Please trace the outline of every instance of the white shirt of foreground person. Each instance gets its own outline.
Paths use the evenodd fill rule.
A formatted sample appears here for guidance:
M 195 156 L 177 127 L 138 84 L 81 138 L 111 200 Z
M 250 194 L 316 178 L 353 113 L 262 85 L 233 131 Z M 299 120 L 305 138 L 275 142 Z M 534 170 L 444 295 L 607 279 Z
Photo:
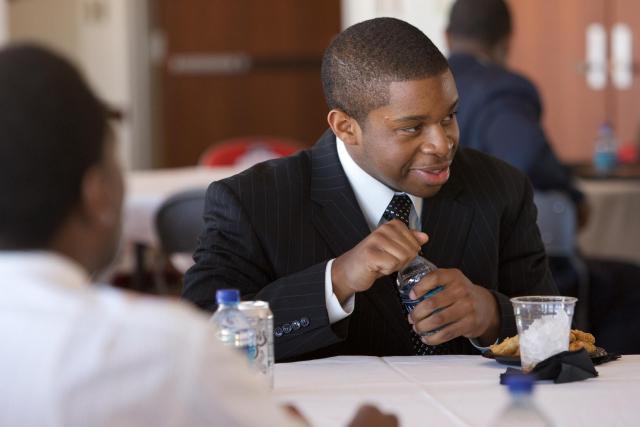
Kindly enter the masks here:
M 241 357 L 217 342 L 206 319 L 187 306 L 154 298 L 133 296 L 113 289 L 89 285 L 89 276 L 77 265 L 64 257 L 44 252 L 0 252 L 0 273 L 2 292 L 0 303 L 0 426 L 7 426 L 248 426 L 295 426 L 299 424 L 284 413 L 271 398 L 267 389 L 252 376 L 247 365 Z

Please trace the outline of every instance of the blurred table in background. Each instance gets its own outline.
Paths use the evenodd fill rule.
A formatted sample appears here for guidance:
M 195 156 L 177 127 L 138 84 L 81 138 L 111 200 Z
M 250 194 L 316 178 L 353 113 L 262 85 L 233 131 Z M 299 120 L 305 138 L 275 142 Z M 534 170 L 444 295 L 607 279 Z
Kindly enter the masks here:
M 634 262 L 640 265 L 640 170 L 635 178 L 630 169 L 623 177 L 597 178 L 578 178 L 578 186 L 586 195 L 591 211 L 587 226 L 579 233 L 578 240 L 580 249 L 584 255 L 591 257 L 622 260 Z
M 402 427 L 445 426 L 491 426 L 510 399 L 506 387 L 499 384 L 499 374 L 506 370 L 505 366 L 479 356 L 419 356 L 397 357 L 340 356 L 331 358 L 291 363 L 276 364 L 274 395 L 278 401 L 295 405 L 314 427 L 344 426 L 359 406 L 365 403 L 373 403 L 383 410 L 398 415 Z M 640 426 L 640 414 L 636 397 L 640 391 L 640 355 L 625 355 L 619 360 L 595 367 L 599 373 L 598 377 L 579 382 L 556 384 L 546 381 L 537 384 L 534 399 L 539 407 L 555 426 Z
M 127 191 L 123 209 L 122 251 L 113 270 L 142 273 L 144 250 L 158 248 L 158 240 L 154 225 L 155 215 L 158 209 L 167 198 L 179 191 L 195 188 L 205 188 L 213 181 L 225 178 L 241 171 L 244 167 L 203 167 L 196 166 L 191 167 L 129 172 L 126 176 Z M 586 194 L 592 209 L 589 224 L 579 237 L 579 245 L 584 254 L 595 257 L 622 259 L 640 263 L 640 179 L 579 179 L 579 186 Z
M 211 182 L 228 177 L 240 171 L 239 167 L 207 167 L 196 166 L 180 168 L 160 169 L 141 171 L 133 171 L 126 174 L 126 192 L 123 209 L 123 225 L 120 251 L 112 267 L 106 276 L 118 273 L 134 274 L 134 289 L 146 291 L 153 285 L 144 282 L 148 281 L 145 275 L 148 266 L 145 259 L 148 253 L 156 253 L 160 246 L 155 228 L 155 216 L 162 203 L 174 194 L 183 190 L 199 188 L 207 188 Z
M 605 175 L 603 175 L 597 172 L 592 164 L 577 164 L 570 166 L 574 174 L 575 175 L 580 178 L 592 180 L 618 180 L 623 179 L 636 180 L 640 180 L 640 163 L 632 163 L 628 164 L 618 164 L 613 171 Z
M 240 170 L 235 167 L 205 167 L 195 166 L 181 168 L 159 169 L 144 171 L 134 171 L 127 174 L 126 179 L 127 189 L 123 211 L 123 241 L 144 244 L 151 247 L 159 245 L 154 225 L 155 215 L 158 209 L 167 198 L 179 191 L 198 188 L 207 188 L 211 182 L 231 176 Z

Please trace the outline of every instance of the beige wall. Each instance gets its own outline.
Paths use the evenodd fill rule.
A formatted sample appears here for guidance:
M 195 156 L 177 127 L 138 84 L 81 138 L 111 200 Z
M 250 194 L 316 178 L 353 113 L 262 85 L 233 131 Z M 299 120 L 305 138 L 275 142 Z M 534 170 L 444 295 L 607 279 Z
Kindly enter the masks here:
M 56 50 L 68 57 L 80 68 L 93 88 L 103 100 L 124 112 L 125 120 L 115 129 L 120 140 L 121 157 L 126 168 L 143 168 L 151 165 L 152 151 L 149 136 L 148 90 L 145 86 L 148 82 L 148 61 L 143 50 L 146 46 L 147 34 L 146 0 L 19 0 L 9 2 L 8 9 L 9 40 L 13 42 L 26 40 L 38 42 Z
M 40 43 L 57 50 L 78 62 L 78 33 L 77 22 L 78 0 L 20 0 L 8 3 L 9 41 L 21 41 L 26 40 Z
M 8 0 L 0 0 L 0 46 L 8 41 Z
M 344 28 L 364 20 L 388 16 L 404 20 L 421 29 L 445 55 L 447 50 L 444 34 L 450 8 L 454 0 L 342 0 L 342 24 Z

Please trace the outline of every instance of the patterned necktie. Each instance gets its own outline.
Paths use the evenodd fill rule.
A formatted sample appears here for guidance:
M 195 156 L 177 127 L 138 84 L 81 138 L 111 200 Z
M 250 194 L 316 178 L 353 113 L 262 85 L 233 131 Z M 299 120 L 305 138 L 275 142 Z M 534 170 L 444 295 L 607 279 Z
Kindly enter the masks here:
M 383 218 L 388 221 L 395 219 L 399 219 L 403 222 L 410 228 L 409 220 L 413 203 L 407 194 L 402 193 L 395 194 L 385 210 Z M 418 335 L 414 332 L 411 326 L 410 334 L 413 347 L 417 355 L 425 355 L 440 354 L 440 350 L 439 346 L 430 346 L 423 343 Z M 404 304 L 400 304 L 402 305 L 405 317 L 408 314 L 404 308 Z M 400 300 L 400 295 L 398 292 L 398 297 Z

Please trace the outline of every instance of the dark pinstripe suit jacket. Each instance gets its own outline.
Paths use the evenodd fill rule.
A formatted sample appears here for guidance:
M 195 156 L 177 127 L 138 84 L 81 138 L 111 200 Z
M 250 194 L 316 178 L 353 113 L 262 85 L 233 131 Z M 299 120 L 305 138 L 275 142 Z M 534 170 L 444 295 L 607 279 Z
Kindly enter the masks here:
M 325 302 L 324 287 L 326 263 L 355 246 L 370 232 L 337 156 L 334 135 L 328 130 L 314 147 L 287 158 L 265 162 L 235 176 L 213 183 L 208 189 L 204 216 L 206 224 L 194 256 L 196 263 L 186 274 L 183 297 L 208 310 L 215 309 L 215 290 L 227 287 L 240 288 L 243 298 L 265 300 L 270 303 L 276 328 L 275 350 L 278 361 L 346 354 L 382 355 L 412 355 L 408 323 L 399 302 L 391 276 L 381 278 L 367 291 L 356 295 L 354 313 L 343 320 L 330 326 Z M 450 179 L 436 196 L 424 200 L 422 215 L 423 228 L 431 238 L 423 248 L 426 257 L 440 267 L 459 268 L 472 282 L 490 289 L 499 303 L 502 318 L 501 337 L 516 334 L 510 296 L 556 293 L 537 226 L 530 184 L 520 172 L 503 162 L 472 150 L 459 150 L 451 167 Z M 449 344 L 449 353 L 469 353 L 475 351 L 466 338 L 458 338 Z

